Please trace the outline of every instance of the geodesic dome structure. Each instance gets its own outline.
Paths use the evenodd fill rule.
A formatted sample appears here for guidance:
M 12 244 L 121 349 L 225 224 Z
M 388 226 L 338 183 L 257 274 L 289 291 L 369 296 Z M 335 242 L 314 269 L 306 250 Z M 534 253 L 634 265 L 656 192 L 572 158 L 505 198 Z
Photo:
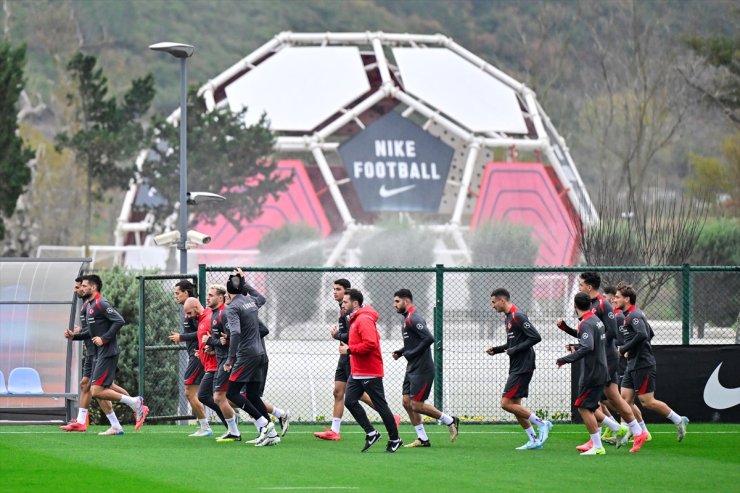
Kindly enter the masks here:
M 351 263 L 342 258 L 358 232 L 371 226 L 377 212 L 392 211 L 409 215 L 424 213 L 424 227 L 439 233 L 447 252 L 453 252 L 453 264 L 470 262 L 463 231 L 494 219 L 531 224 L 541 245 L 538 265 L 570 265 L 575 259 L 577 247 L 574 233 L 578 222 L 590 223 L 596 220 L 595 210 L 564 142 L 536 99 L 532 90 L 443 35 L 394 34 L 379 32 L 351 33 L 299 33 L 283 32 L 205 84 L 198 91 L 209 109 L 228 107 L 237 112 L 247 107 L 245 124 L 255 124 L 265 111 L 276 136 L 275 156 L 306 156 L 293 165 L 309 171 L 287 195 L 303 194 L 301 207 L 294 205 L 298 220 L 310 222 L 324 234 L 341 233 L 326 264 Z M 223 236 L 220 248 L 245 248 L 238 231 L 226 231 L 218 225 L 209 232 Z

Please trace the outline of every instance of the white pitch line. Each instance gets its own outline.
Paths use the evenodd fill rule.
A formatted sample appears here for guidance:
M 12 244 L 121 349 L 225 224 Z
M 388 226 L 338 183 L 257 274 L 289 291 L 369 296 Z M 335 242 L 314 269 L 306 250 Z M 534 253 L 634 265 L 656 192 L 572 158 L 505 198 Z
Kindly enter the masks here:
M 293 490 L 299 490 L 303 491 L 310 490 L 358 490 L 360 487 L 352 486 L 279 486 L 275 487 L 261 487 L 257 489 L 264 490 L 276 490 L 280 491 Z

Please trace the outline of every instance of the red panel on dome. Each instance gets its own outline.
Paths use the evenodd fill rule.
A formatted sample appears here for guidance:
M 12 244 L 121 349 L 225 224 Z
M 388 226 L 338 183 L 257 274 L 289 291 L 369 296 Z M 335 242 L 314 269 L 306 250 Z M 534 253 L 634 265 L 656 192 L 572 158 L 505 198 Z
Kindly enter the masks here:
M 285 192 L 280 193 L 277 200 L 271 197 L 265 202 L 262 215 L 251 222 L 243 222 L 240 229 L 236 230 L 231 224 L 221 216 L 216 220 L 215 224 L 199 223 L 193 228 L 212 237 L 211 242 L 201 250 L 233 250 L 256 249 L 265 234 L 282 226 L 287 223 L 304 223 L 314 227 L 325 237 L 329 235 L 331 228 L 309 177 L 302 162 L 290 160 L 278 162 L 278 171 L 283 177 L 293 172 L 295 177 Z M 205 259 L 204 255 L 200 254 L 198 259 Z
M 567 266 L 574 265 L 577 255 L 577 246 L 574 233 L 575 227 L 568 198 L 564 192 L 558 193 L 562 188 L 548 172 L 545 165 L 538 163 L 498 163 L 492 162 L 485 166 L 480 190 L 471 221 L 472 229 L 487 221 L 505 221 L 533 226 L 534 235 L 539 244 L 536 266 Z

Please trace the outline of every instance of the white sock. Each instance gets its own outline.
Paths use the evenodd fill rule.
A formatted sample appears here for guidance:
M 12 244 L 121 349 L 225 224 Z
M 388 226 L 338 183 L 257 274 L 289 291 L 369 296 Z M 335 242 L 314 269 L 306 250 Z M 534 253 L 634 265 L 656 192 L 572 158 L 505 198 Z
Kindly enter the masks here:
M 236 416 L 233 417 L 229 419 L 226 419 L 226 422 L 229 434 L 237 436 L 241 436 L 237 426 L 236 421 Z
M 260 416 L 260 418 L 255 421 L 255 423 L 259 428 L 263 428 L 267 426 L 269 422 L 265 417 Z
M 87 417 L 88 413 L 88 409 L 86 408 L 79 408 L 77 417 L 76 419 L 77 423 L 84 424 L 86 424 Z
M 672 410 L 671 410 L 669 414 L 667 415 L 667 419 L 671 421 L 676 425 L 680 424 L 681 420 L 681 417 Z
M 374 436 L 378 434 L 377 430 L 374 429 L 373 431 L 367 434 L 367 436 Z
M 336 418 L 336 417 L 332 419 L 331 430 L 336 433 L 339 434 L 342 420 L 342 418 Z
M 253 421 L 253 424 L 258 432 L 260 431 L 260 426 L 259 426 L 257 421 Z
M 621 429 L 619 425 L 612 417 L 606 416 L 602 422 L 602 424 L 608 426 L 613 432 L 617 432 Z
M 423 423 L 419 425 L 414 427 L 417 433 L 418 438 L 424 441 L 428 441 L 428 437 L 425 431 Z
M 441 413 L 441 415 L 439 419 L 443 424 L 448 425 L 452 424 L 454 420 L 453 419 L 451 416 L 444 413 Z
M 198 419 L 198 423 L 200 424 L 201 430 L 207 431 L 205 430 L 211 430 L 210 426 L 207 419 L 203 418 L 205 419 Z
M 535 441 L 537 440 L 537 436 L 535 430 L 534 432 L 534 428 L 530 426 L 530 427 L 524 430 L 526 434 L 527 434 L 531 441 Z
M 594 434 L 591 434 L 590 436 L 593 443 L 593 447 L 596 448 L 602 448 L 602 445 L 600 437 L 600 433 L 598 431 Z
M 644 421 L 641 421 L 638 423 L 642 430 L 646 432 L 648 431 L 647 427 Z
M 642 433 L 642 429 L 638 423 L 636 419 L 627 424 L 633 436 L 636 436 Z
M 533 413 L 528 418 L 531 423 L 533 423 L 539 427 L 544 425 L 544 421 L 538 417 Z
M 111 413 L 106 415 L 106 416 L 110 423 L 112 428 L 118 429 L 122 429 L 122 428 L 119 422 L 115 413 L 116 412 L 111 412 Z
M 138 399 L 135 397 L 127 396 L 125 395 L 121 395 L 120 403 L 127 405 L 136 412 L 137 410 L 138 403 Z
M 285 411 L 279 408 L 275 407 L 274 407 L 273 411 L 271 414 L 278 418 L 282 417 L 285 413 Z

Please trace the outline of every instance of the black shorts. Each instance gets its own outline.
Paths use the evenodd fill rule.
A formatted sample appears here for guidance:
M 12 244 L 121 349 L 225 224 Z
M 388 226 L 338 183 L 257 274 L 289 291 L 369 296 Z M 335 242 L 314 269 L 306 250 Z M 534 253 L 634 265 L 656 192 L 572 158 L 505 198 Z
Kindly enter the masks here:
M 95 360 L 94 356 L 88 353 L 85 356 L 83 360 L 83 367 L 82 374 L 83 378 L 85 377 L 89 378 L 92 376 L 92 372 L 95 364 Z
M 656 366 L 652 366 L 630 371 L 626 371 L 622 383 L 622 387 L 634 390 L 639 395 L 655 392 Z
M 261 382 L 263 371 L 263 364 L 265 355 L 255 355 L 243 360 L 237 360 L 232 369 L 229 378 L 229 382 L 236 382 L 242 384 L 252 382 Z
M 115 380 L 118 360 L 118 355 L 102 358 L 96 358 L 92 372 L 91 383 L 93 385 L 101 386 L 107 388 L 111 386 Z
M 429 398 L 434 378 L 434 372 L 412 373 L 407 372 L 404 379 L 402 389 L 402 395 L 408 395 L 413 401 L 424 402 Z
M 191 355 L 189 358 L 187 367 L 185 373 L 184 377 L 184 381 L 185 385 L 199 385 L 203 377 L 204 371 L 202 364 L 200 360 L 197 356 Z
M 214 392 L 227 392 L 230 373 L 224 370 L 223 365 L 224 362 L 220 362 L 214 378 Z
M 335 374 L 334 382 L 342 382 L 346 383 L 349 378 L 351 373 L 349 356 L 342 355 L 339 358 Z
M 524 398 L 528 396 L 528 388 L 534 372 L 526 372 L 528 373 L 514 374 L 510 374 L 506 383 L 503 394 L 503 397 L 514 399 Z
M 603 393 L 603 385 L 598 387 L 589 387 L 579 388 L 579 395 L 574 402 L 575 407 L 594 411 L 599 408 Z

